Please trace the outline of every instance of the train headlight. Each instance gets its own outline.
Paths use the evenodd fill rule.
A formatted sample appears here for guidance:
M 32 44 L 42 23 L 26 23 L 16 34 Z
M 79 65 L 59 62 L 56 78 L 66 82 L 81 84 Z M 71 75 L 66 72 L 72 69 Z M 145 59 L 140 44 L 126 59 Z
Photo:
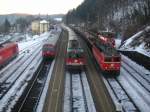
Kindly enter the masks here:
M 79 60 L 75 60 L 73 61 L 77 63 L 78 61 Z
M 83 62 L 80 62 L 80 64 L 83 64 Z

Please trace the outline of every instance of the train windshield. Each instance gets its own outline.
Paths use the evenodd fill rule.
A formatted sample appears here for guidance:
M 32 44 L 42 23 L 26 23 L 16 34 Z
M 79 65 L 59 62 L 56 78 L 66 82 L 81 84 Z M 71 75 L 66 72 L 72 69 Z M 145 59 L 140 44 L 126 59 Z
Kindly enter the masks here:
M 105 37 L 112 38 L 116 37 L 115 36 L 115 33 L 111 32 L 100 32 L 99 34 Z
M 47 50 L 51 51 L 55 51 L 55 49 L 50 47 L 51 48 L 45 47 L 47 48 L 43 48 L 43 51 L 49 51 Z
M 83 52 L 68 52 L 68 58 L 83 58 Z
M 47 51 L 47 50 L 51 51 L 55 51 L 55 50 L 54 46 L 46 45 L 43 46 L 43 51 Z
M 77 40 L 69 40 L 68 48 L 74 49 L 79 47 L 79 44 Z
M 120 62 L 121 60 L 121 58 L 119 57 L 105 57 L 104 61 L 107 62 Z

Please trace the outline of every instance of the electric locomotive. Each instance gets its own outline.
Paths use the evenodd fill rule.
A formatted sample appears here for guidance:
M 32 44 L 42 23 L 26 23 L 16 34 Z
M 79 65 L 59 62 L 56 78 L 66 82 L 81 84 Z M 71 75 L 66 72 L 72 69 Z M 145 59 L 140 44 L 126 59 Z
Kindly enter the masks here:
M 119 74 L 120 70 L 121 62 L 121 57 L 118 51 L 109 44 L 107 43 L 108 44 L 101 43 L 97 41 L 96 41 L 92 48 L 92 51 L 95 58 L 100 68 L 103 72 L 111 72 L 111 73 L 113 72 Z
M 55 46 L 52 44 L 46 43 L 48 44 L 44 44 L 42 50 L 42 54 L 43 58 L 47 58 L 48 60 L 48 58 L 53 59 L 55 56 Z
M 55 48 L 57 40 L 55 39 L 52 41 L 51 39 L 47 39 L 46 42 L 44 42 L 42 49 L 42 53 L 43 59 L 53 59 L 55 57 L 56 53 L 55 51 L 57 51 L 55 49 L 57 48 Z M 54 42 L 54 40 L 55 40 L 55 41 Z
M 85 65 L 85 58 L 83 49 L 81 47 L 80 43 L 77 38 L 76 34 L 71 30 L 69 30 L 69 39 L 67 49 L 67 50 L 66 65 L 67 69 L 82 69 Z
M 17 56 L 19 52 L 18 45 L 17 43 L 12 42 L 8 42 L 6 43 L 1 43 L 0 46 L 0 67 L 4 66 L 4 65 Z

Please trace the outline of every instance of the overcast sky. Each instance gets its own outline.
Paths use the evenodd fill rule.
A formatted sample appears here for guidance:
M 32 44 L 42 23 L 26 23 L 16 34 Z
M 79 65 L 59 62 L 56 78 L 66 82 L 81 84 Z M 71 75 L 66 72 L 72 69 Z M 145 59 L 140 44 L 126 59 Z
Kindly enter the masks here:
M 82 0 L 0 0 L 0 14 L 4 14 L 17 13 L 21 13 L 38 14 L 57 14 L 62 13 L 64 14 L 68 12 L 68 10 L 75 8 L 84 1 Z

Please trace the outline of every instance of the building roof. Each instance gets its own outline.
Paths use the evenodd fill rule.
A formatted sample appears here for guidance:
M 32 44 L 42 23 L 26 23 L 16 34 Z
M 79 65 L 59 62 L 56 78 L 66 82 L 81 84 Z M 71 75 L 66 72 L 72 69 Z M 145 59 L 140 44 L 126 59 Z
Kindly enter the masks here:
M 44 20 L 40 21 L 41 24 L 48 23 L 48 21 Z

